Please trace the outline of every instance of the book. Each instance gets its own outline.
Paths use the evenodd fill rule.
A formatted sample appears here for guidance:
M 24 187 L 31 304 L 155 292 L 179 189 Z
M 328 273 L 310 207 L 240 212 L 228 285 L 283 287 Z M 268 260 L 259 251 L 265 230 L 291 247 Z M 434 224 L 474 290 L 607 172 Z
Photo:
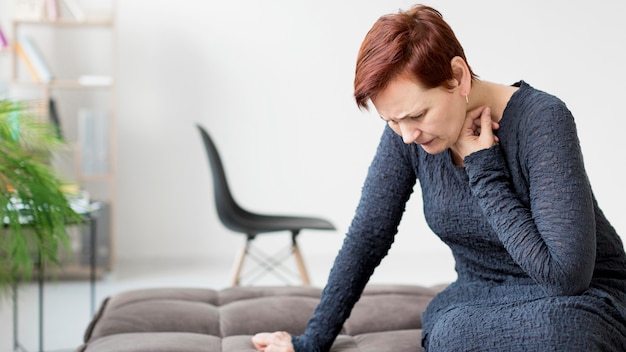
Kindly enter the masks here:
M 70 13 L 76 20 L 80 22 L 84 21 L 86 16 L 85 13 L 82 8 L 78 3 L 76 0 L 62 0 L 65 5 L 65 6 Z
M 56 106 L 56 101 L 52 98 L 50 98 L 48 102 L 48 107 L 49 117 L 50 121 L 55 128 L 56 129 L 57 137 L 62 140 L 63 140 L 63 135 L 61 127 L 61 123 Z
M 42 81 L 41 80 L 33 64 L 28 56 L 23 49 L 20 43 L 18 41 L 14 46 L 17 55 L 21 60 L 35 83 L 39 83 Z
M 45 0 L 45 6 L 47 18 L 50 21 L 56 21 L 59 17 L 59 5 L 58 0 Z
M 47 83 L 51 81 L 53 77 L 50 68 L 44 59 L 35 43 L 29 36 L 25 35 L 21 35 L 18 40 L 18 43 L 23 53 L 27 59 L 31 64 L 38 77 L 40 82 Z
M 1 27 L 0 28 L 0 49 L 3 49 L 8 47 L 9 45 L 5 35 L 4 34 Z

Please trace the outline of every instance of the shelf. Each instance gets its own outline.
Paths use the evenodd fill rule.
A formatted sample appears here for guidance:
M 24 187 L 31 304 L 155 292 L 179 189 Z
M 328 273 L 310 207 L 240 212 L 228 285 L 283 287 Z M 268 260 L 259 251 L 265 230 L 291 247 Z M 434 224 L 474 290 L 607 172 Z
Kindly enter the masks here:
M 91 269 L 88 265 L 70 264 L 64 264 L 61 266 L 47 269 L 44 274 L 44 279 L 49 280 L 84 280 L 90 278 L 91 273 Z M 109 271 L 104 268 L 100 267 L 95 267 L 95 275 L 96 279 L 100 279 Z M 37 280 L 38 276 L 38 269 L 33 270 L 32 280 Z
M 11 83 L 18 85 L 38 87 L 46 87 L 52 89 L 110 89 L 114 88 L 114 83 L 100 83 L 86 84 L 82 83 L 78 80 L 66 79 L 55 79 L 50 82 L 46 83 L 29 82 L 25 81 L 15 81 Z
M 35 20 L 19 19 L 14 21 L 14 25 L 32 25 L 68 27 L 82 27 L 95 26 L 93 27 L 102 26 L 111 27 L 115 24 L 113 19 L 88 19 L 84 21 L 79 21 L 72 19 L 60 19 L 53 21 L 43 19 L 41 20 Z

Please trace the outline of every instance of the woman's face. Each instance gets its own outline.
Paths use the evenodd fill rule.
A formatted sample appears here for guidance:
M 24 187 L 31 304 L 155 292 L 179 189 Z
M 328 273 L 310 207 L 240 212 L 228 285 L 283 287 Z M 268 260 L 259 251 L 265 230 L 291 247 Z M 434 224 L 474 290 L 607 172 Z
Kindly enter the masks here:
M 459 93 L 457 88 L 449 89 L 445 87 L 439 87 L 431 89 L 425 89 L 414 81 L 402 77 L 398 77 L 390 82 L 386 88 L 378 94 L 372 102 L 382 119 L 386 121 L 395 132 L 402 137 L 405 143 L 418 143 L 428 154 L 436 154 L 444 151 L 456 143 L 464 123 L 466 112 L 466 98 Z

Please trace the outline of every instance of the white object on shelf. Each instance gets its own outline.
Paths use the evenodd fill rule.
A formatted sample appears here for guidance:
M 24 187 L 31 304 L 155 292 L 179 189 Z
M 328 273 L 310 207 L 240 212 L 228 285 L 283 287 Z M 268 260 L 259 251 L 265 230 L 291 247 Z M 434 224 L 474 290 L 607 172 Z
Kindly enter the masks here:
M 112 21 L 114 16 L 113 9 L 115 0 L 83 0 L 81 4 L 85 14 L 87 21 Z
M 42 19 L 44 14 L 44 10 L 45 0 L 14 0 L 14 18 L 20 20 L 30 20 L 37 21 Z
M 84 175 L 95 175 L 109 173 L 109 117 L 107 111 L 95 109 L 81 108 L 78 112 L 78 120 L 79 142 L 81 147 L 80 156 L 81 173 Z
M 104 75 L 83 75 L 78 78 L 78 81 L 80 85 L 89 86 L 108 86 L 112 85 L 114 79 L 110 76 Z

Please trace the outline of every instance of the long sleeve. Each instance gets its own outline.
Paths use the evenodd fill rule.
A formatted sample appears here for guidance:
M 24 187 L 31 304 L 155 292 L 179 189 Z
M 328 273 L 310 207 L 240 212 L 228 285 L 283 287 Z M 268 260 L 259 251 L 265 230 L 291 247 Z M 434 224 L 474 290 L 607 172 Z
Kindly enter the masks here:
M 516 154 L 503 155 L 503 150 L 509 151 L 514 149 L 497 146 L 474 153 L 464 159 L 472 193 L 476 197 L 481 208 L 498 237 L 515 262 L 550 295 L 568 295 L 577 294 L 589 287 L 594 268 L 596 249 L 595 220 L 592 192 L 585 172 L 575 124 L 572 115 L 565 105 L 554 100 L 539 101 L 529 105 L 517 115 L 521 121 L 515 121 L 519 138 Z M 514 183 L 508 165 L 519 166 L 524 179 Z M 526 185 L 524 190 L 518 189 L 520 184 Z
M 321 299 L 303 335 L 293 338 L 294 349 L 298 352 L 321 351 L 329 350 L 372 274 L 391 246 L 406 204 L 416 182 L 415 175 L 406 155 L 406 147 L 390 128 L 386 127 L 374 158 L 369 168 L 368 173 L 354 218 L 331 270 L 327 284 L 323 291 Z

